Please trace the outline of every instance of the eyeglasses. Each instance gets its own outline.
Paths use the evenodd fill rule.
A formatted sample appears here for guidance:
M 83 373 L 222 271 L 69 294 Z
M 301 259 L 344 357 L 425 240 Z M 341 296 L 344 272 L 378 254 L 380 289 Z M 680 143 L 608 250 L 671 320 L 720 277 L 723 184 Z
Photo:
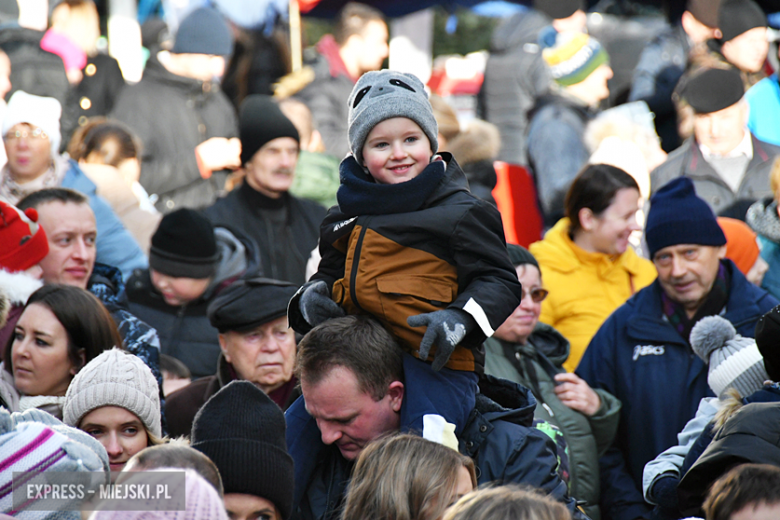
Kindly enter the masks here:
M 529 295 L 534 303 L 540 303 L 548 296 L 549 292 L 548 290 L 541 288 L 536 288 L 528 292 L 526 289 L 523 289 L 522 294 L 523 301 Z
M 2 137 L 6 141 L 15 141 L 22 138 L 27 139 L 44 139 L 49 136 L 40 128 L 36 128 L 29 132 L 25 130 L 18 130 L 13 132 L 9 132 Z

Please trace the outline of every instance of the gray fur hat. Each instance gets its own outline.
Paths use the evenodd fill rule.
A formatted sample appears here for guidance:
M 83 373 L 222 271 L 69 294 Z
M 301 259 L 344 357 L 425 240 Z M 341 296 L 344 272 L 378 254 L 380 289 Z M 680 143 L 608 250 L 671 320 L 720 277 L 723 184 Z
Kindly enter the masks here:
M 740 336 L 729 321 L 719 316 L 710 316 L 701 319 L 693 328 L 690 335 L 690 340 L 693 350 L 705 363 L 709 364 L 708 383 L 712 390 L 720 397 L 730 388 L 735 388 L 744 398 L 762 388 L 764 381 L 769 379 L 760 353 L 754 339 Z
M 349 122 L 348 135 L 351 151 L 359 163 L 363 165 L 362 149 L 371 130 L 379 123 L 387 119 L 398 117 L 409 118 L 419 125 L 430 141 L 432 154 L 438 152 L 438 126 L 422 82 L 412 74 L 387 70 L 366 72 L 355 85 L 349 98 Z

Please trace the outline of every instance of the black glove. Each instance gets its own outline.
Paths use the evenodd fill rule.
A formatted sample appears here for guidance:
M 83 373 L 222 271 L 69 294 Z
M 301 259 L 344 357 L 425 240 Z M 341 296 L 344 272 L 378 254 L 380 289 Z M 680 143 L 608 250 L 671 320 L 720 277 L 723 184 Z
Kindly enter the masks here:
M 662 508 L 676 511 L 678 507 L 678 500 L 677 487 L 680 480 L 678 476 L 673 473 L 666 472 L 657 477 L 652 484 L 650 490 L 650 496 Z
M 303 316 L 308 324 L 314 327 L 330 319 L 341 317 L 345 315 L 344 310 L 331 299 L 327 285 L 323 280 L 313 282 L 308 288 L 306 288 L 300 298 L 300 309 Z
M 428 326 L 420 344 L 419 353 L 422 360 L 427 360 L 432 345 L 435 344 L 437 348 L 432 365 L 433 371 L 438 371 L 445 366 L 455 348 L 476 325 L 472 317 L 466 312 L 459 309 L 447 309 L 408 317 L 407 322 L 409 326 L 414 327 Z

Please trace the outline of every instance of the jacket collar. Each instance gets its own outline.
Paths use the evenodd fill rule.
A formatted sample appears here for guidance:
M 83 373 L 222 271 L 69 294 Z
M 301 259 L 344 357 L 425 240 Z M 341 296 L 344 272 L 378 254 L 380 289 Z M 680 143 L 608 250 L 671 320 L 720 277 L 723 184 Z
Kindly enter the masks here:
M 640 342 L 658 342 L 683 345 L 688 345 L 680 336 L 663 318 L 660 282 L 656 279 L 651 285 L 640 291 L 625 303 L 633 307 L 633 313 L 627 321 L 627 333 L 630 338 Z M 722 260 L 730 271 L 731 279 L 731 286 L 728 300 L 723 317 L 732 323 L 737 329 L 746 323 L 759 317 L 762 313 L 757 303 L 751 296 L 755 294 L 750 283 L 730 260 Z
M 699 145 L 693 136 L 688 139 L 684 145 L 688 145 L 688 158 L 685 171 L 686 175 L 691 177 L 698 176 L 715 177 L 720 180 L 720 177 L 706 160 L 703 156 Z M 762 142 L 751 133 L 751 142 L 753 150 L 753 154 L 746 169 L 746 173 L 761 164 L 769 160 L 769 155 L 762 145 Z M 728 187 L 725 182 L 721 180 L 724 186 Z

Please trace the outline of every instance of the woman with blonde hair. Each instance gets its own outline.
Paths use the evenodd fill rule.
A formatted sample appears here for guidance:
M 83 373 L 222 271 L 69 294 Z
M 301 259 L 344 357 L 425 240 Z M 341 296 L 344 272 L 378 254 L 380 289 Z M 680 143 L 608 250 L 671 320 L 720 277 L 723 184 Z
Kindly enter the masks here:
M 448 510 L 444 516 L 443 520 L 571 520 L 571 514 L 563 505 L 533 489 L 524 489 L 514 485 L 509 485 L 483 489 L 470 493 L 462 498 Z
M 358 458 L 347 497 L 342 520 L 361 520 L 367 518 L 387 520 L 439 520 L 447 508 L 461 497 L 476 487 L 475 465 L 471 459 L 450 448 L 413 435 L 402 434 L 378 439 L 367 446 Z

